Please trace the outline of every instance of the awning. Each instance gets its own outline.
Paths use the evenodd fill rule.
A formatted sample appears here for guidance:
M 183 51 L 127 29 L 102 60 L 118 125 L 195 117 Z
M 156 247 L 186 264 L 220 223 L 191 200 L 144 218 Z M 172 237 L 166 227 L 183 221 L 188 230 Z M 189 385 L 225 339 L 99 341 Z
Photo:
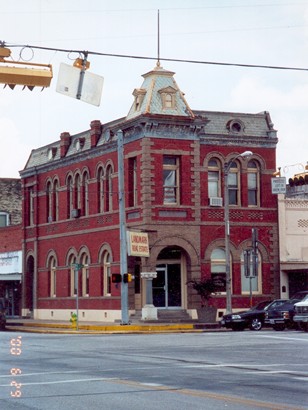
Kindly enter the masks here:
M 303 263 L 305 262 L 282 262 L 284 263 L 280 263 L 280 269 L 286 271 L 291 270 L 289 271 L 297 270 L 304 271 L 305 269 L 308 273 L 308 266 L 307 262 Z
M 22 279 L 22 274 L 20 273 L 13 273 L 9 274 L 9 273 L 7 274 L 0 274 L 0 281 L 17 281 Z

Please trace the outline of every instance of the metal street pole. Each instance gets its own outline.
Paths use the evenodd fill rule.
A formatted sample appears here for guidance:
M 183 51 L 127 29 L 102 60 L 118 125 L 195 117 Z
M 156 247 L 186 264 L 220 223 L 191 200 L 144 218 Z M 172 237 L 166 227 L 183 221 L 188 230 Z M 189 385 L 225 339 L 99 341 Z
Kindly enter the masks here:
M 76 298 L 76 330 L 78 330 L 79 323 L 78 325 L 79 319 L 79 271 L 80 265 L 76 263 L 75 266 L 75 271 L 74 269 L 75 276 L 75 280 Z
M 224 212 L 225 234 L 225 260 L 226 282 L 226 314 L 232 313 L 232 300 L 231 273 L 230 250 L 230 231 L 229 208 L 229 183 L 228 178 L 231 167 L 233 162 L 239 157 L 246 158 L 252 155 L 252 151 L 245 151 L 224 164 Z
M 226 314 L 230 314 L 232 311 L 232 305 L 231 284 L 230 261 L 230 232 L 229 209 L 228 175 L 232 162 L 228 163 L 225 163 L 224 168 L 224 210 L 225 232 L 225 256 L 226 286 Z
M 120 129 L 117 133 L 118 143 L 118 175 L 119 197 L 119 213 L 120 235 L 120 272 L 122 277 L 121 288 L 121 324 L 125 325 L 129 324 L 128 303 L 128 283 L 124 283 L 123 278 L 125 273 L 127 273 L 127 253 L 126 230 L 125 200 L 124 191 L 124 160 L 123 133 Z

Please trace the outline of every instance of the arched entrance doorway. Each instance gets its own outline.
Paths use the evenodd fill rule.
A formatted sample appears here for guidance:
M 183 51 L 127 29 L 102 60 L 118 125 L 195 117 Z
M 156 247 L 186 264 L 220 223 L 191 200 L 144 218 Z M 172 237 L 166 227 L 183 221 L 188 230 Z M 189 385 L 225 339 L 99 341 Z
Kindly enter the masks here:
M 166 247 L 158 255 L 156 268 L 157 278 L 153 279 L 153 303 L 155 307 L 162 309 L 166 309 L 170 308 L 174 309 L 179 308 L 183 308 L 185 304 L 185 299 L 183 282 L 185 284 L 186 274 L 186 259 L 183 250 L 178 247 Z
M 23 307 L 27 312 L 31 312 L 33 315 L 33 307 L 34 303 L 33 302 L 34 280 L 34 260 L 33 256 L 29 256 L 27 260 L 26 267 L 26 271 L 24 281 L 24 307 Z

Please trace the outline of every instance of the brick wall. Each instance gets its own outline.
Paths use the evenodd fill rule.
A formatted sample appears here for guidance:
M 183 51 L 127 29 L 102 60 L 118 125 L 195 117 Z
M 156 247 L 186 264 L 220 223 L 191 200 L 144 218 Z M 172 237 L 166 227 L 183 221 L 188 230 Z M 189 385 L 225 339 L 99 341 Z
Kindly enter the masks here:
M 9 224 L 12 225 L 21 224 L 22 195 L 21 184 L 21 179 L 0 178 L 0 212 L 7 212 L 10 216 L 10 220 Z

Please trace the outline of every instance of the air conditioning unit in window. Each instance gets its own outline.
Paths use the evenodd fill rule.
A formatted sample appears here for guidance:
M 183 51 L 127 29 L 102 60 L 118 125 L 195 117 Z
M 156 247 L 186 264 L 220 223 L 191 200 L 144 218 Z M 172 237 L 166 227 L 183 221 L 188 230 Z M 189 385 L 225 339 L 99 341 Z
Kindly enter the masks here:
M 223 205 L 223 201 L 221 197 L 210 197 L 209 200 L 210 207 L 211 206 L 221 207 Z
M 79 218 L 80 214 L 80 209 L 72 209 L 71 213 L 71 217 L 74 218 Z

